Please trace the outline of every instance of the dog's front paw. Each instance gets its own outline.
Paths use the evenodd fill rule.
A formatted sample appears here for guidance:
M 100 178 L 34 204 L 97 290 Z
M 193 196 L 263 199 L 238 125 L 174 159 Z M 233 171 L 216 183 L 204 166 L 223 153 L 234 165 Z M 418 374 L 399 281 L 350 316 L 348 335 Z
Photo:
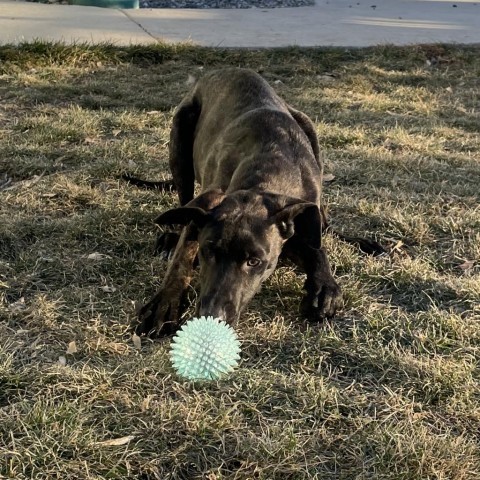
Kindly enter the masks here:
M 179 240 L 180 236 L 177 232 L 165 232 L 158 235 L 155 246 L 154 251 L 154 255 L 159 256 L 163 260 L 168 260 L 172 257 Z
M 177 295 L 169 295 L 164 291 L 160 291 L 146 304 L 140 309 L 138 317 L 139 322 L 135 328 L 135 333 L 140 336 L 145 335 L 158 338 L 168 336 L 173 334 L 180 328 L 180 318 L 183 311 L 184 305 L 183 299 Z
M 332 317 L 343 307 L 343 301 L 341 289 L 335 281 L 332 278 L 331 281 L 322 285 L 316 292 L 309 292 L 302 300 L 300 309 L 302 315 L 312 322 L 319 322 Z

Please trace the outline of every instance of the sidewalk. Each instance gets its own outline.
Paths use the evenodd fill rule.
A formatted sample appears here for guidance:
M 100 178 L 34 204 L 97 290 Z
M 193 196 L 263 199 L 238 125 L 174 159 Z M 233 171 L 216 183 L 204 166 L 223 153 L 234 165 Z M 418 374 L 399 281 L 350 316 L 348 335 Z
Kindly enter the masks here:
M 417 43 L 480 43 L 480 0 L 318 0 L 314 7 L 270 9 L 152 9 L 122 10 L 62 5 L 50 5 L 11 0 L 0 0 L 0 44 L 13 43 L 35 39 L 90 42 L 111 41 L 119 45 L 161 41 L 174 42 L 187 41 L 206 46 L 239 47 L 322 46 L 369 46 L 387 43 L 402 45 Z

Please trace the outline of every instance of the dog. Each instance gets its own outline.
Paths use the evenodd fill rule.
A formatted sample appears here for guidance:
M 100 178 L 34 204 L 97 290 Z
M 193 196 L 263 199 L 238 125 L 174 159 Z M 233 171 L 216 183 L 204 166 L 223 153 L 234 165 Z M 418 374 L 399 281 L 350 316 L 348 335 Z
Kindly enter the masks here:
M 341 289 L 333 277 L 325 249 L 322 245 L 322 233 L 328 226 L 321 201 L 323 165 L 319 144 L 312 122 L 307 115 L 289 106 L 259 74 L 247 69 L 228 68 L 205 74 L 185 97 L 174 114 L 169 146 L 169 164 L 181 206 L 164 212 L 155 221 L 160 226 L 183 226 L 180 235 L 169 231 L 159 238 L 158 248 L 163 256 L 170 259 L 160 291 L 140 310 L 136 333 L 163 336 L 173 334 L 179 327 L 186 305 L 186 296 L 197 260 L 200 268 L 200 290 L 195 314 L 223 318 L 229 325 L 234 323 L 263 283 L 274 271 L 281 254 L 292 261 L 306 273 L 305 293 L 300 306 L 301 314 L 310 321 L 317 322 L 333 317 L 343 304 Z M 375 242 L 352 237 L 340 237 L 372 253 L 381 253 L 383 248 Z M 140 186 L 165 189 L 172 185 L 168 182 L 143 182 L 126 179 Z M 194 196 L 195 180 L 201 186 L 201 194 Z

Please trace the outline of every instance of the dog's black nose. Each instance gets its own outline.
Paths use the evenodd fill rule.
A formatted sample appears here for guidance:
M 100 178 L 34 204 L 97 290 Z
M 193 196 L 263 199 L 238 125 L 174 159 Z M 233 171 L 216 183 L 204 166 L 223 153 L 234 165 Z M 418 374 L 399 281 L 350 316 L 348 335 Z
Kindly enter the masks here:
M 228 323 L 235 318 L 235 308 L 232 302 L 225 302 L 219 303 L 217 299 L 206 297 L 199 300 L 196 311 L 197 316 L 212 316 L 215 318 L 220 318 Z

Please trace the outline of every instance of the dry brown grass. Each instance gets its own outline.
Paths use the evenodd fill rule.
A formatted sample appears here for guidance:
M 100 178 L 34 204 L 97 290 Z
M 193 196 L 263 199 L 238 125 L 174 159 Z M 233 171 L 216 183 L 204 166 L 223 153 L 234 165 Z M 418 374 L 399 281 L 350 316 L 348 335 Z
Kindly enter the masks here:
M 12 182 L 0 191 L 0 477 L 20 479 L 305 479 L 478 480 L 480 473 L 480 397 L 478 364 L 480 357 L 480 224 L 479 49 L 442 46 L 356 50 L 303 50 L 247 51 L 198 49 L 190 46 L 117 49 L 109 45 L 69 47 L 40 43 L 0 48 L 0 179 Z M 330 325 L 308 326 L 296 316 L 303 278 L 288 266 L 278 269 L 236 328 L 244 344 L 240 370 L 222 381 L 199 385 L 177 380 L 168 361 L 168 344 L 145 341 L 138 352 L 131 343 L 128 327 L 134 315 L 133 302 L 148 299 L 160 281 L 164 267 L 151 253 L 155 235 L 152 218 L 176 202 L 175 196 L 137 190 L 115 179 L 124 170 L 150 179 L 167 177 L 167 142 L 171 113 L 187 89 L 188 76 L 222 65 L 248 66 L 262 72 L 288 101 L 312 116 L 328 159 L 327 170 L 336 176 L 324 193 L 335 227 L 355 234 L 373 236 L 390 247 L 391 255 L 381 259 L 366 258 L 352 247 L 329 237 L 325 240 L 347 301 L 344 312 Z M 132 436 L 121 445 L 108 445 L 109 440 Z M 106 256 L 89 260 L 88 256 L 96 251 Z M 73 340 L 78 352 L 65 353 Z

